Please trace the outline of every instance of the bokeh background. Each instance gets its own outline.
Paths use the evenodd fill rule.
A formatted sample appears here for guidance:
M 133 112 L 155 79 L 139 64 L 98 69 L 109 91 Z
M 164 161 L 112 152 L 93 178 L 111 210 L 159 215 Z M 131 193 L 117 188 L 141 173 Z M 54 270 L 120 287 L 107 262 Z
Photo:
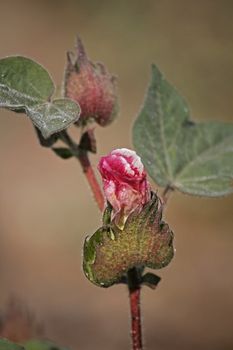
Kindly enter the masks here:
M 233 121 L 233 1 L 229 0 L 127 0 L 55 1 L 1 0 L 0 5 L 0 56 L 19 54 L 34 58 L 48 69 L 57 84 L 61 86 L 66 51 L 73 48 L 76 33 L 81 36 L 91 59 L 103 61 L 110 70 L 119 77 L 119 91 L 121 102 L 121 111 L 118 119 L 109 128 L 97 130 L 98 143 L 98 156 L 92 156 L 93 164 L 97 163 L 99 156 L 117 147 L 131 147 L 131 126 L 141 104 L 150 74 L 150 63 L 155 62 L 189 102 L 194 119 Z M 100 215 L 76 160 L 62 161 L 50 151 L 39 146 L 30 122 L 24 117 L 1 109 L 0 114 L 0 247 L 0 308 L 4 308 L 9 296 L 13 294 L 24 299 L 44 324 L 47 336 L 58 343 L 69 346 L 74 350 L 129 349 L 129 317 L 127 291 L 124 286 L 118 286 L 105 290 L 95 287 L 86 280 L 81 269 L 81 249 L 85 235 L 93 232 L 100 223 Z M 165 215 L 167 220 L 175 231 L 176 257 L 169 267 L 159 272 L 163 280 L 156 291 L 144 288 L 142 298 L 146 348 L 160 350 L 176 349 L 225 350 L 233 349 L 233 253 L 233 215 L 232 211 L 233 197 L 218 199 L 196 198 L 174 193 Z

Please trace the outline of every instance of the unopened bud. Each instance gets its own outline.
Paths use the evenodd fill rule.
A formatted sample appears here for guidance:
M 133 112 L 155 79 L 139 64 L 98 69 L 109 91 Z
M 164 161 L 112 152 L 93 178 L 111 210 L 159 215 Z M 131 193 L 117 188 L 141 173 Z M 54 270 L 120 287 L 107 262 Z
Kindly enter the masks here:
M 108 73 L 104 65 L 100 63 L 92 63 L 88 58 L 80 38 L 77 38 L 77 53 L 75 58 L 70 51 L 67 55 L 67 65 L 65 75 L 65 81 L 64 88 L 65 96 L 79 103 L 81 110 L 81 114 L 78 123 L 80 125 L 85 125 L 88 121 L 93 120 L 100 125 L 103 126 L 110 124 L 115 117 L 118 109 L 117 103 L 116 82 L 116 78 Z
M 107 200 L 111 205 L 113 209 L 113 215 L 118 223 L 123 224 L 128 215 L 136 209 L 140 209 L 150 200 L 151 192 L 151 188 L 147 178 L 147 176 L 140 158 L 134 151 L 125 148 L 113 150 L 110 154 L 101 158 L 98 167 L 102 177 L 104 194 Z

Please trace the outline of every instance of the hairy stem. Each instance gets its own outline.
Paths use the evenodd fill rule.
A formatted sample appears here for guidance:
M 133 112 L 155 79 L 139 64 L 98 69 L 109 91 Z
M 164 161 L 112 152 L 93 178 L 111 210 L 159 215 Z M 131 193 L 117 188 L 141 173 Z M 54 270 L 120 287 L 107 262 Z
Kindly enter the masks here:
M 135 268 L 133 268 L 129 270 L 127 275 L 128 279 L 128 285 L 130 302 L 131 322 L 131 327 L 132 349 L 135 350 L 141 350 L 143 349 L 142 340 L 141 317 L 140 304 L 140 296 L 141 286 L 140 288 L 141 280 L 141 273 Z

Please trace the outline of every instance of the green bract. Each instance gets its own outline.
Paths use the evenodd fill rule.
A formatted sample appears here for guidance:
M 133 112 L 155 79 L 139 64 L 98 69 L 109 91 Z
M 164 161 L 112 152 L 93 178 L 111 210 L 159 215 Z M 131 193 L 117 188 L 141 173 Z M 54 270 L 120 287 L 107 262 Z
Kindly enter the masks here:
M 39 128 L 44 138 L 47 138 L 51 135 L 65 129 L 71 124 L 78 120 L 80 113 L 80 109 L 77 103 L 68 99 L 59 99 L 50 101 L 55 89 L 54 84 L 49 74 L 42 66 L 30 59 L 24 57 L 16 56 L 14 57 L 8 57 L 0 60 L 0 106 L 18 112 L 25 112 L 30 118 L 35 126 Z
M 91 237 L 86 239 L 84 247 L 84 271 L 88 279 L 96 285 L 104 287 L 108 287 L 121 280 L 128 270 L 134 267 L 149 267 L 155 269 L 159 269 L 167 265 L 172 259 L 174 252 L 172 243 L 173 241 L 173 234 L 167 224 L 162 221 L 162 207 L 159 198 L 153 193 L 151 201 L 144 206 L 141 212 L 135 211 L 128 217 L 123 230 L 121 230 L 112 223 L 105 225 L 97 230 Z M 106 212 L 103 218 L 109 217 L 109 211 L 106 216 Z
M 186 103 L 173 87 L 166 81 L 161 73 L 155 65 L 153 65 L 151 82 L 147 92 L 144 104 L 134 125 L 133 132 L 133 139 L 134 145 L 146 168 L 151 177 L 162 187 L 170 186 L 183 192 L 195 195 L 208 196 L 219 196 L 228 194 L 233 192 L 232 182 L 233 176 L 233 124 L 217 122 L 195 123 L 190 120 L 190 114 Z

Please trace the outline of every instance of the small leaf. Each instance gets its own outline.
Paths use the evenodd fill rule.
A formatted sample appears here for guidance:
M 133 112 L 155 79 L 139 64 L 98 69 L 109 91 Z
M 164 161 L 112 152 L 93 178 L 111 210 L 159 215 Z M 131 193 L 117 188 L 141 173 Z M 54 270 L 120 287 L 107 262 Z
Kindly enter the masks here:
M 56 345 L 49 341 L 35 340 L 31 340 L 24 344 L 25 350 L 68 350 L 67 348 L 61 347 Z
M 21 346 L 9 341 L 6 339 L 0 339 L 0 350 L 26 350 L 25 348 Z
M 63 159 L 68 159 L 72 157 L 73 157 L 73 155 L 69 149 L 67 148 L 54 148 L 56 147 L 52 148 L 52 149 L 57 155 Z
M 51 136 L 51 135 L 60 131 L 67 128 L 71 124 L 78 120 L 80 112 L 80 107 L 74 101 L 67 99 L 58 99 L 51 102 L 46 102 L 42 104 L 26 109 L 26 112 L 29 116 L 34 124 L 41 130 L 42 136 L 46 139 Z
M 0 107 L 10 108 L 14 110 L 21 109 L 32 107 L 45 101 L 49 100 L 54 92 L 54 85 L 52 80 L 47 71 L 39 64 L 28 58 L 16 56 L 0 59 Z
M 190 114 L 186 102 L 165 79 L 157 67 L 153 65 L 152 70 L 152 79 L 145 100 L 143 107 L 134 125 L 133 132 L 133 140 L 135 148 L 141 157 L 148 172 L 153 179 L 162 187 L 170 186 L 183 192 L 195 195 L 208 196 L 219 196 L 228 194 L 233 192 L 232 182 L 233 176 L 233 124 L 217 122 L 195 123 L 190 120 Z
M 142 275 L 142 285 L 145 285 L 151 288 L 151 289 L 155 289 L 157 286 L 161 279 L 160 277 L 152 273 L 148 273 L 150 272 L 146 273 L 143 277 Z
M 155 269 L 159 269 L 168 265 L 172 258 L 174 253 L 172 242 L 173 242 L 173 234 L 168 225 L 161 220 L 162 210 L 159 198 L 154 194 L 151 201 L 145 205 L 143 209 L 140 213 L 134 212 L 129 216 L 122 231 L 112 224 L 104 226 L 97 230 L 90 238 L 86 239 L 84 247 L 84 260 L 83 265 L 85 274 L 88 279 L 95 284 L 102 287 L 109 287 L 115 283 L 119 283 L 128 270 L 134 267 L 149 267 Z
M 83 134 L 80 141 L 79 145 L 80 149 L 94 153 L 98 152 L 97 151 L 96 141 L 93 129 L 89 129 L 84 133 Z
M 54 92 L 54 85 L 47 71 L 42 66 L 30 59 L 24 57 L 16 56 L 14 57 L 8 57 L 0 60 L 0 107 L 8 108 L 17 112 L 25 112 L 30 118 L 35 126 L 41 131 L 42 135 L 45 139 L 49 138 L 51 135 L 59 132 L 78 120 L 80 113 L 80 108 L 78 104 L 69 99 L 58 99 L 51 101 L 51 97 Z

